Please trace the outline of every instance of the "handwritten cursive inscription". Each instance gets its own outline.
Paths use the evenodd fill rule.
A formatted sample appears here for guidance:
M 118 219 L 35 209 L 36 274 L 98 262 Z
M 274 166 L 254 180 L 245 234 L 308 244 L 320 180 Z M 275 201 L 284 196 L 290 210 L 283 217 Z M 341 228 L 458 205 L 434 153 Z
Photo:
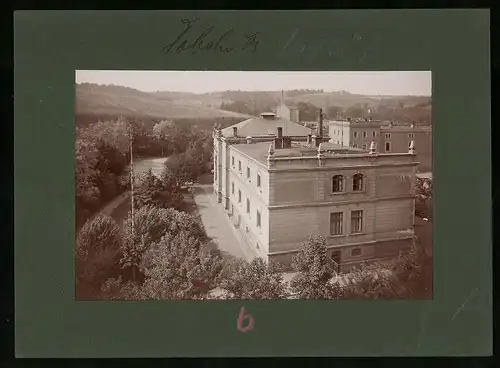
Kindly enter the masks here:
M 347 57 L 351 60 L 357 60 L 358 64 L 362 63 L 378 49 L 381 39 L 373 35 L 367 36 L 362 36 L 356 33 L 349 35 L 344 34 L 336 39 L 331 37 L 329 38 L 309 38 L 301 37 L 299 29 L 295 29 L 285 41 L 279 52 L 284 57 L 299 59 L 304 62 L 313 62 L 317 59 L 327 59 L 339 61 L 345 61 Z
M 227 29 L 223 32 L 217 32 L 215 25 L 210 25 L 206 28 L 200 31 L 196 26 L 200 18 L 190 19 L 184 19 L 180 22 L 185 26 L 182 32 L 176 36 L 172 42 L 161 49 L 162 54 L 190 52 L 194 54 L 200 51 L 208 51 L 224 53 L 229 53 L 237 51 L 243 51 L 248 50 L 255 53 L 259 44 L 259 39 L 260 31 L 249 35 L 238 35 L 234 28 Z

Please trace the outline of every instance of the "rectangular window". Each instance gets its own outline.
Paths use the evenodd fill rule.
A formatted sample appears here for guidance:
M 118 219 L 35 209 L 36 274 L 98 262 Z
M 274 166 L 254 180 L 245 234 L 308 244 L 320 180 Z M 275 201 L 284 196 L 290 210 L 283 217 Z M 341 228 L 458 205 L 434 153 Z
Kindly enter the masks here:
M 372 133 L 373 138 L 374 137 L 376 137 L 376 133 L 374 130 Z
M 385 151 L 388 152 L 391 150 L 390 142 L 385 142 Z
M 343 232 L 343 215 L 342 211 L 337 213 L 331 213 L 330 216 L 330 234 L 333 235 L 341 235 Z
M 411 145 L 411 141 L 408 142 L 408 147 L 412 146 Z
M 232 182 L 232 194 L 234 194 L 234 182 Z
M 386 139 L 390 139 L 391 137 L 391 133 L 386 133 L 385 136 Z
M 353 137 L 356 138 L 357 138 L 358 135 L 357 132 L 353 132 Z
M 232 165 L 234 168 L 235 163 L 234 156 L 232 156 Z
M 351 233 L 361 233 L 363 230 L 363 212 L 362 210 L 358 210 L 356 211 L 352 211 L 351 214 Z
M 353 248 L 351 251 L 351 256 L 355 257 L 360 256 L 361 256 L 362 252 L 361 248 Z
M 363 138 L 367 138 L 367 132 L 363 132 Z
M 239 161 L 238 164 L 238 169 L 240 173 L 241 171 L 241 161 Z
M 250 179 L 250 169 L 251 168 L 247 167 L 247 178 Z
M 238 194 L 238 202 L 241 203 L 241 192 L 239 189 Z
M 362 149 L 366 150 L 367 146 L 368 145 L 364 144 L 362 145 Z
M 259 174 L 257 174 L 257 187 L 261 187 L 261 178 Z
M 261 227 L 261 215 L 259 211 L 257 211 L 256 214 L 256 221 L 257 227 Z
M 247 208 L 246 212 L 249 213 L 250 213 L 250 202 L 248 198 L 247 199 L 247 203 L 246 201 L 247 207 Z
M 408 136 L 410 139 L 414 138 L 414 133 L 409 133 Z
M 357 144 L 353 144 L 353 148 L 357 148 Z

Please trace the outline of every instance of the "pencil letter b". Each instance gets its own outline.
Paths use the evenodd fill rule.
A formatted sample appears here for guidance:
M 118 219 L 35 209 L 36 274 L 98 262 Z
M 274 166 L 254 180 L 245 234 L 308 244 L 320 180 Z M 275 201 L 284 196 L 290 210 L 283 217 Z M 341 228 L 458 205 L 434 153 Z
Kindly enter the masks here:
M 237 326 L 238 330 L 242 332 L 246 332 L 252 329 L 253 328 L 254 320 L 252 316 L 248 314 L 245 314 L 245 310 L 244 307 L 241 307 L 239 315 L 237 321 Z M 246 319 L 248 321 L 245 327 L 244 323 Z

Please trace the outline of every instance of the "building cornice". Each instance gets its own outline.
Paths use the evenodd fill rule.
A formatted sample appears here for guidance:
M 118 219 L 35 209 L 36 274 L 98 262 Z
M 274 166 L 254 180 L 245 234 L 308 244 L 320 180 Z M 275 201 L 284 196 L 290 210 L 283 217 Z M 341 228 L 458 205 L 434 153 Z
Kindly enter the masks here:
M 310 207 L 324 207 L 336 205 L 343 205 L 363 203 L 373 203 L 385 201 L 395 200 L 410 199 L 414 199 L 416 195 L 407 195 L 395 196 L 372 198 L 362 198 L 356 199 L 355 197 L 360 194 L 354 193 L 349 199 L 341 201 L 316 202 L 298 203 L 282 205 L 269 205 L 267 209 L 271 210 L 292 209 Z
M 420 162 L 414 161 L 416 162 L 400 163 L 374 164 L 356 165 L 332 166 L 325 166 L 321 167 L 317 166 L 312 166 L 301 168 L 275 168 L 267 169 L 269 173 L 276 172 L 291 172 L 314 171 L 330 171 L 334 170 L 357 169 L 364 169 L 386 167 L 418 166 Z M 316 156 L 312 158 L 317 160 Z

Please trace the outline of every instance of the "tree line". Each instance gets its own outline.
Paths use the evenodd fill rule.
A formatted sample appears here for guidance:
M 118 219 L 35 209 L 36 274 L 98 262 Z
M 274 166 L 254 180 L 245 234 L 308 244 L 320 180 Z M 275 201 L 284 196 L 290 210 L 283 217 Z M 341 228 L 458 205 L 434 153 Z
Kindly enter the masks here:
M 105 204 L 130 188 L 130 137 L 132 141 L 132 150 L 136 158 L 173 156 L 172 162 L 178 164 L 179 169 L 196 160 L 203 163 L 211 161 L 206 156 L 211 154 L 212 141 L 209 129 L 200 129 L 195 125 L 178 124 L 168 121 L 161 121 L 153 125 L 140 121 L 120 119 L 112 121 L 99 121 L 84 127 L 77 128 L 75 145 L 76 159 L 75 177 L 76 181 L 76 217 L 77 227 L 81 226 L 89 217 Z M 207 170 L 204 168 L 197 171 Z
M 375 120 L 392 121 L 398 121 L 404 123 L 415 122 L 420 125 L 431 125 L 431 112 L 430 105 L 426 103 L 422 103 L 415 105 L 407 105 L 402 102 L 398 104 L 381 104 L 374 106 L 367 104 L 355 104 L 348 107 L 332 106 L 328 106 L 325 111 L 326 118 L 332 120 L 350 117 L 351 119 L 366 118 L 370 117 Z M 261 100 L 257 101 L 238 100 L 231 102 L 221 103 L 220 109 L 224 110 L 252 115 L 258 116 L 260 113 L 274 111 L 279 103 L 278 99 L 273 98 L 268 101 Z M 300 101 L 295 104 L 299 111 L 299 117 L 300 121 L 317 121 L 319 108 L 311 103 Z
M 232 299 L 395 299 L 421 298 L 429 296 L 428 286 L 423 276 L 432 265 L 425 257 L 421 247 L 415 244 L 408 252 L 402 253 L 397 259 L 386 264 L 376 263 L 361 265 L 346 275 L 338 275 L 335 262 L 328 256 L 326 239 L 321 236 L 307 236 L 293 262 L 295 275 L 289 282 L 283 279 L 283 265 L 273 261 L 266 262 L 260 257 L 250 262 L 243 260 L 225 261 L 220 252 L 210 243 L 199 220 L 195 217 L 175 210 L 146 205 L 140 208 L 134 215 L 134 232 L 130 216 L 126 223 L 125 229 L 122 233 L 112 219 L 106 216 L 101 216 L 86 224 L 79 235 L 77 251 L 77 288 L 80 292 L 80 298 L 91 297 L 99 299 L 129 300 Z M 217 287 L 221 288 L 219 295 L 211 292 Z

